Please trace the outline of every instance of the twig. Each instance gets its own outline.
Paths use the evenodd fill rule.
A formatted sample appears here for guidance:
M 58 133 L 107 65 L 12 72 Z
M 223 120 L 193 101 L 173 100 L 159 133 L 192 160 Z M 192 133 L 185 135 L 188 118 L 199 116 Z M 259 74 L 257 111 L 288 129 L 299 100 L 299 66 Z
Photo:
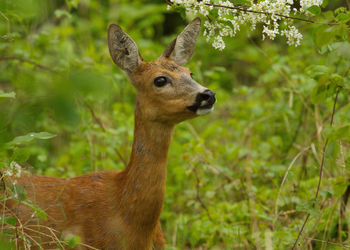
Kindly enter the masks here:
M 297 129 L 296 129 L 292 139 L 287 147 L 285 151 L 285 155 L 288 155 L 288 153 L 292 147 L 294 143 L 298 137 L 300 130 L 301 127 L 303 123 L 303 118 L 305 114 L 305 110 L 306 110 L 304 106 L 302 106 L 301 109 L 302 109 L 299 116 L 299 120 L 298 122 Z
M 0 11 L 0 16 L 2 16 L 7 22 L 7 26 L 8 32 L 6 33 L 10 33 L 10 22 L 8 18 L 4 13 Z M 6 36 L 2 36 L 1 38 L 5 37 Z
M 48 67 L 41 64 L 39 64 L 31 60 L 27 59 L 14 56 L 10 56 L 12 57 L 0 57 L 0 61 L 7 61 L 16 60 L 21 62 L 25 62 L 33 65 L 41 69 L 55 73 L 57 73 L 58 72 Z
M 316 241 L 332 245 L 339 246 L 343 248 L 348 248 L 349 250 L 350 246 L 338 243 L 330 242 L 331 241 L 326 241 L 318 239 L 310 238 L 307 237 L 307 239 L 311 240 L 312 241 Z
M 323 148 L 322 155 L 321 165 L 320 167 L 319 180 L 317 190 L 315 196 L 315 201 L 318 197 L 319 191 L 320 190 L 320 186 L 322 178 L 323 169 L 324 163 L 324 157 L 326 149 L 328 143 L 328 139 L 327 137 L 325 144 Z M 335 110 L 338 97 L 339 93 L 341 89 L 341 87 L 338 87 L 335 99 L 334 101 L 332 114 L 330 124 L 331 128 L 333 126 Z
M 328 141 L 329 139 L 327 138 L 323 147 L 319 175 L 319 179 L 317 188 L 314 199 L 317 200 L 319 192 L 322 179 L 323 171 L 324 164 L 325 152 L 327 148 Z M 336 94 L 334 101 L 332 114 L 330 124 L 330 126 L 332 126 L 334 121 L 334 116 L 339 93 L 342 87 L 338 86 Z M 304 221 L 304 222 L 294 243 L 292 247 L 292 249 L 296 249 L 295 248 L 299 239 L 308 220 L 310 216 L 310 214 L 309 212 L 307 216 Z
M 308 148 L 305 148 L 296 155 L 291 162 L 286 171 L 286 172 L 283 177 L 280 187 L 278 191 L 277 197 L 275 203 L 275 214 L 274 225 L 278 217 L 278 202 L 281 192 L 283 185 L 287 177 L 289 172 L 298 158 L 302 155 L 304 154 L 304 152 L 308 151 L 310 147 L 306 147 Z
M 258 11 L 249 9 L 242 7 L 233 6 L 229 6 L 218 4 L 205 3 L 204 5 L 214 7 L 220 8 L 224 8 L 236 10 L 243 12 L 253 13 L 255 14 L 272 15 L 295 20 L 302 21 L 315 24 L 337 25 L 339 25 L 339 23 L 321 23 L 317 22 L 307 19 L 297 17 L 289 16 L 277 13 L 272 13 L 264 11 Z M 168 0 L 166 0 L 167 4 L 171 6 L 173 3 Z
M 206 4 L 204 5 L 215 7 L 225 8 L 232 9 L 244 12 L 255 13 L 255 14 L 272 15 L 279 16 L 285 18 L 290 19 L 307 22 L 310 23 L 319 24 L 336 25 L 340 25 L 337 23 L 320 23 L 307 19 L 297 17 L 289 16 L 277 13 L 273 13 L 262 11 L 251 10 L 246 8 L 240 7 L 235 7 L 223 5 L 217 4 Z
M 343 226 L 342 223 L 344 219 L 346 210 L 346 208 L 350 194 L 350 185 L 348 185 L 345 192 L 343 194 L 340 201 L 341 202 L 339 210 L 339 214 L 338 231 L 338 237 L 341 238 L 341 231 L 343 230 Z
M 250 163 L 248 163 L 250 159 L 250 155 L 247 161 L 247 165 L 245 168 L 245 182 L 244 184 L 246 188 L 246 192 L 248 197 L 248 209 L 250 210 L 251 216 L 251 229 L 253 233 L 253 234 L 257 234 L 254 240 L 255 245 L 255 249 L 259 250 L 261 249 L 260 238 L 258 234 L 259 230 L 258 226 L 258 222 L 256 213 L 255 208 L 256 201 L 254 192 L 252 186 L 253 186 L 251 174 L 252 171 Z M 251 140 L 249 140 L 248 144 L 250 149 L 251 147 Z
M 105 127 L 102 121 L 95 113 L 92 107 L 87 103 L 85 99 L 83 99 L 83 101 L 85 105 L 88 109 L 90 111 L 91 115 L 96 122 L 103 131 L 103 132 L 107 132 L 106 131 Z M 115 150 L 115 151 L 118 156 L 123 163 L 126 167 L 128 164 L 126 160 L 122 155 L 116 147 Z
M 107 132 L 106 131 L 104 124 L 103 124 L 101 119 L 98 117 L 96 115 L 92 107 L 87 103 L 85 99 L 83 99 L 84 103 L 88 109 L 90 111 L 91 115 L 95 121 L 96 121 L 99 126 L 103 131 L 103 132 Z
M 195 167 L 193 167 L 193 172 L 196 178 L 196 198 L 199 202 L 204 210 L 205 210 L 207 214 L 209 219 L 212 220 L 212 218 L 208 209 L 205 204 L 200 197 L 199 191 L 200 189 L 200 180 L 199 178 Z

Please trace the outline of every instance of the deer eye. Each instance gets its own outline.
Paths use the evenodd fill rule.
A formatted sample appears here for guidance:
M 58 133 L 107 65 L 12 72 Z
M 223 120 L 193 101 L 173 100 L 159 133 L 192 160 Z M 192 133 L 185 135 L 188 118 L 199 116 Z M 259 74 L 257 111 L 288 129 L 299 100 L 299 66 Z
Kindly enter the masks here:
M 154 83 L 156 87 L 161 87 L 165 86 L 168 82 L 167 78 L 163 76 L 158 76 L 160 77 L 156 77 L 154 80 Z

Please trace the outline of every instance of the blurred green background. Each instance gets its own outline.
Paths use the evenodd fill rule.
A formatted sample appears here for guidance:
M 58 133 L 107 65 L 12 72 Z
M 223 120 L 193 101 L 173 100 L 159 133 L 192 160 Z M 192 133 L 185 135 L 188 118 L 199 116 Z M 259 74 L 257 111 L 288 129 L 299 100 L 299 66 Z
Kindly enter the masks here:
M 349 194 L 350 140 L 349 70 L 350 60 L 349 28 L 347 24 L 328 26 L 299 22 L 298 27 L 304 35 L 301 47 L 288 47 L 284 39 L 262 41 L 260 26 L 254 33 L 242 28 L 235 38 L 226 39 L 227 47 L 223 52 L 215 51 L 200 34 L 194 55 L 188 65 L 198 82 L 216 92 L 218 101 L 212 114 L 182 123 L 177 126 L 169 154 L 167 190 L 161 221 L 167 240 L 167 249 L 290 249 L 308 212 L 310 217 L 300 241 L 302 249 L 338 249 L 349 248 L 349 212 L 342 213 Z M 108 52 L 106 37 L 109 23 L 118 23 L 135 40 L 144 59 L 150 61 L 159 57 L 167 45 L 190 20 L 176 12 L 167 11 L 165 1 L 81 0 L 0 0 L 0 168 L 7 168 L 12 161 L 18 162 L 32 172 L 49 176 L 70 177 L 105 169 L 123 169 L 129 158 L 133 133 L 134 90 L 123 72 L 113 64 Z M 319 200 L 315 203 L 314 196 L 317 188 L 322 151 L 326 138 L 330 138 L 325 155 L 325 166 Z M 346 1 L 331 1 L 320 20 L 324 22 L 334 19 L 338 7 L 347 7 Z M 19 136 L 24 136 L 33 132 L 48 132 L 57 136 L 47 140 L 45 135 L 38 135 L 38 140 L 25 137 L 10 147 L 6 143 Z M 336 90 L 342 86 L 338 97 L 333 128 L 329 126 Z

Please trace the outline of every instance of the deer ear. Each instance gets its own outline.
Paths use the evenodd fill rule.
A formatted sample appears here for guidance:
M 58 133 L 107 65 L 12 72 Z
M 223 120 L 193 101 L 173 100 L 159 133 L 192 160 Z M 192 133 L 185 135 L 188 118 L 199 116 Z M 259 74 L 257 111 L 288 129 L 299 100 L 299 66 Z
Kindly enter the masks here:
M 125 71 L 129 74 L 135 70 L 135 69 L 143 60 L 138 51 L 137 45 L 136 44 L 131 37 L 122 30 L 121 27 L 115 24 L 110 24 L 108 31 L 108 45 L 110 54 L 112 59 L 116 65 Z
M 190 23 L 185 27 L 183 31 L 179 34 L 175 40 L 173 40 L 163 53 L 163 57 L 169 58 L 175 61 L 179 65 L 184 65 L 189 61 L 192 56 L 195 46 L 196 42 L 201 26 L 201 20 L 198 16 Z

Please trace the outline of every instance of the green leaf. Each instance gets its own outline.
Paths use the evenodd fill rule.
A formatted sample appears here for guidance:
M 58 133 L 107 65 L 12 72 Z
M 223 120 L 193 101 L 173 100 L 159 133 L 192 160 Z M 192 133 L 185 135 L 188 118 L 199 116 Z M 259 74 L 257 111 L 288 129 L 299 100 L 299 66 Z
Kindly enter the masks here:
M 1 217 L 0 215 L 0 219 L 1 223 L 6 223 L 13 226 L 17 223 L 17 218 L 15 217 Z
M 320 83 L 316 86 L 315 86 L 311 93 L 311 94 L 310 98 L 312 103 L 325 103 L 326 99 L 329 97 L 333 96 L 334 93 L 337 86 L 329 84 L 324 84 Z
M 344 86 L 344 78 L 341 76 L 337 74 L 333 74 L 331 75 L 323 74 L 325 75 L 321 75 L 318 80 L 319 85 L 323 85 L 326 86 L 330 85 L 337 86 Z
M 11 161 L 20 162 L 26 162 L 28 159 L 30 155 L 30 151 L 26 148 L 15 148 L 15 149 L 12 155 L 11 160 Z
M 8 142 L 7 145 L 9 147 L 16 145 L 20 145 L 31 142 L 32 141 L 36 139 L 49 139 L 55 137 L 56 135 L 46 132 L 41 132 L 37 133 L 30 133 L 26 135 L 22 136 L 15 137 L 12 141 Z
M 348 124 L 338 127 L 333 127 L 327 130 L 325 130 L 325 135 L 332 141 L 349 139 L 350 137 L 350 124 Z
M 316 79 L 320 76 L 327 74 L 329 74 L 329 68 L 327 66 L 321 65 L 312 65 L 307 68 L 306 69 L 306 73 L 312 78 Z
M 340 149 L 340 146 L 338 141 L 330 140 L 327 147 L 325 154 L 326 159 L 330 160 L 329 161 L 330 166 L 336 166 L 336 160 L 337 160 Z
M 348 13 L 339 13 L 336 17 L 336 19 L 337 21 L 345 24 L 350 21 L 350 12 L 346 12 Z
M 312 6 L 308 8 L 307 7 L 307 11 L 308 11 L 313 14 L 315 15 L 319 15 L 321 12 L 321 8 L 319 6 L 315 5 Z
M 251 2 L 247 0 L 237 0 L 233 1 L 233 4 L 236 5 L 244 5 L 251 6 Z
M 322 2 L 321 7 L 323 8 L 327 7 L 328 3 L 328 0 L 323 0 L 323 4 Z
M 64 239 L 67 243 L 68 241 L 68 246 L 69 248 L 73 248 L 78 244 L 81 242 L 81 238 L 78 236 L 70 234 L 69 234 L 65 236 Z
M 326 191 L 320 190 L 319 193 L 320 195 L 328 199 L 332 198 L 334 194 L 332 190 L 328 191 Z
M 23 201 L 22 203 L 26 205 L 32 209 L 36 214 L 38 217 L 46 221 L 47 219 L 47 217 L 45 211 L 37 206 L 37 205 L 30 203 L 32 202 Z
M 332 74 L 330 77 L 330 84 L 333 84 L 337 86 L 344 86 L 344 77 L 341 76 L 337 74 Z
M 66 18 L 71 18 L 71 14 L 67 11 L 66 10 L 58 9 L 57 11 L 56 9 L 54 13 L 57 18 L 68 17 Z
M 16 98 L 16 93 L 14 92 L 10 92 L 6 93 L 1 90 L 0 91 L 0 98 L 14 98 L 12 99 Z
M 348 42 L 342 42 L 337 49 L 337 55 L 345 59 L 350 60 L 350 43 Z
M 10 190 L 12 191 L 13 199 L 14 199 L 18 201 L 23 202 L 27 199 L 27 195 L 25 189 L 21 186 L 14 184 L 10 186 Z
M 319 48 L 320 48 L 327 45 L 332 42 L 335 37 L 335 31 L 334 27 L 330 27 L 327 25 L 319 25 L 313 32 L 313 38 L 315 45 Z
M 77 0 L 66 0 L 67 7 L 71 10 L 72 8 L 76 9 L 78 6 L 79 1 Z

